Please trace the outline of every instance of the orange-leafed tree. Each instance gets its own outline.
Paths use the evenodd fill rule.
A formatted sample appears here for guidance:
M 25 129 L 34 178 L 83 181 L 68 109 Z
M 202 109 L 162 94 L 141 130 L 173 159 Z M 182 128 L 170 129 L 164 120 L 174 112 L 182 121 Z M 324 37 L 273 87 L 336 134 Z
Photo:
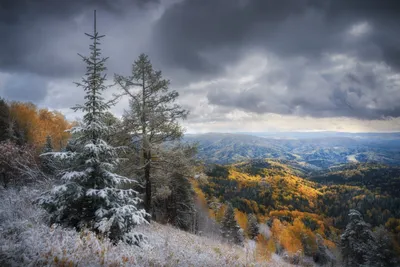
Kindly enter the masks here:
M 71 128 L 72 124 L 66 120 L 63 114 L 57 111 L 50 111 L 46 109 L 40 109 L 38 113 L 39 113 L 39 122 L 41 130 L 37 132 L 37 143 L 42 146 L 46 141 L 47 136 L 51 136 L 53 143 L 54 149 L 59 150 L 65 146 L 70 136 L 70 133 L 65 131 L 70 128 Z
M 71 128 L 72 124 L 66 120 L 63 114 L 57 111 L 50 111 L 47 109 L 38 109 L 33 103 L 11 102 L 9 107 L 11 121 L 15 122 L 17 127 L 15 127 L 16 135 L 23 139 L 28 144 L 36 146 L 37 148 L 41 148 L 46 142 L 47 136 L 51 136 L 55 150 L 59 150 L 65 146 L 68 139 L 69 139 L 70 135 L 66 130 Z
M 239 226 L 243 229 L 247 229 L 248 223 L 247 214 L 237 209 L 233 209 L 235 210 L 235 218 Z
M 11 119 L 17 126 L 15 135 L 19 136 L 21 140 L 27 143 L 31 144 L 35 144 L 35 131 L 38 125 L 37 107 L 31 103 L 15 102 L 11 102 L 10 107 L 10 115 Z

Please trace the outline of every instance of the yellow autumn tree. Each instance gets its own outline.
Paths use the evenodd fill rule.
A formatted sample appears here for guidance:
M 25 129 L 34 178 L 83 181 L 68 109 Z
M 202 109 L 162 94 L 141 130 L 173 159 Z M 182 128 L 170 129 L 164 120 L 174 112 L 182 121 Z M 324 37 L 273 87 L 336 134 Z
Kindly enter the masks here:
M 247 215 L 246 213 L 239 211 L 241 210 L 235 209 L 235 218 L 237 222 L 242 229 L 247 229 L 248 222 Z
M 38 125 L 38 121 L 39 119 L 37 115 L 37 108 L 33 103 L 12 102 L 10 105 L 10 116 L 12 121 L 18 125 L 17 129 L 18 131 L 18 135 L 20 135 L 22 139 L 26 141 L 27 143 L 34 144 L 36 140 L 35 139 L 35 129 Z
M 53 143 L 53 147 L 58 150 L 65 146 L 71 134 L 65 131 L 73 126 L 69 121 L 67 121 L 63 114 L 57 111 L 50 111 L 47 109 L 38 109 L 33 103 L 14 102 L 10 102 L 10 118 L 18 125 L 17 130 L 20 132 L 18 133 L 27 143 L 35 146 L 39 149 L 45 144 L 47 136 L 51 136 Z

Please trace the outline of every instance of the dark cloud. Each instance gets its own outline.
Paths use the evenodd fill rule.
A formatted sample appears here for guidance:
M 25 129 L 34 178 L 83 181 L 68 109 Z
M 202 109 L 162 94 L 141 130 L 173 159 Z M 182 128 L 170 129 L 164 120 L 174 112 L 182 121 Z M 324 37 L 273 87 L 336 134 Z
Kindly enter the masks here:
M 42 100 L 46 96 L 47 92 L 47 84 L 46 80 L 35 75 L 14 75 L 7 79 L 2 89 L 5 98 L 14 100 L 19 101 L 25 101 L 32 102 L 36 103 Z
M 283 62 L 280 70 L 270 71 L 257 79 L 257 86 L 232 90 L 235 85 L 222 83 L 208 88 L 207 97 L 210 104 L 259 113 L 272 113 L 319 117 L 329 117 L 342 116 L 366 119 L 377 119 L 389 116 L 400 117 L 400 94 L 395 90 L 389 89 L 400 85 L 387 80 L 387 72 L 375 74 L 368 62 L 385 63 L 396 72 L 400 70 L 400 37 L 397 33 L 400 22 L 400 2 L 395 0 L 380 1 L 372 0 L 285 0 L 281 1 L 263 0 L 240 0 L 236 1 L 224 0 L 185 0 L 169 7 L 158 22 L 153 32 L 153 39 L 158 56 L 167 64 L 174 67 L 188 69 L 200 75 L 211 74 L 218 76 L 225 75 L 227 66 L 237 65 L 251 50 L 276 56 Z M 318 71 L 325 68 L 324 58 L 328 54 L 344 54 L 366 64 L 363 68 L 348 70 L 344 73 L 334 73 L 328 74 Z M 308 62 L 297 67 L 290 66 L 293 58 L 303 58 Z M 286 88 L 284 93 L 275 92 L 280 88 Z M 271 86 L 275 83 L 281 83 L 281 87 Z
M 382 59 L 396 67 L 400 67 L 400 36 L 396 34 L 400 19 L 400 2 L 396 0 L 318 0 L 284 0 L 280 1 L 266 0 L 240 0 L 236 1 L 224 0 L 188 0 L 179 2 L 168 9 L 159 21 L 154 33 L 155 44 L 159 46 L 159 56 L 171 64 L 201 72 L 217 70 L 239 58 L 243 48 L 263 48 L 282 57 L 295 56 L 318 57 L 325 52 L 335 52 L 339 51 L 352 52 L 361 57 L 367 57 L 375 59 Z M 347 42 L 344 37 L 346 31 L 351 24 L 366 21 L 376 29 L 375 33 L 359 41 Z M 215 54 L 219 51 L 227 51 L 222 61 L 220 57 L 206 57 L 210 53 Z M 370 54 L 371 50 L 375 50 L 374 56 Z
M 67 88 L 84 73 L 84 65 L 75 54 L 88 52 L 88 39 L 82 34 L 91 30 L 93 9 L 98 10 L 98 25 L 101 33 L 106 34 L 102 47 L 105 56 L 111 56 L 107 65 L 110 73 L 129 74 L 131 64 L 141 51 L 148 53 L 155 67 L 162 70 L 166 77 L 171 79 L 172 87 L 181 93 L 182 104 L 189 108 L 200 98 L 203 106 L 194 109 L 192 116 L 196 121 L 207 120 L 210 116 L 219 121 L 234 109 L 239 109 L 260 114 L 269 113 L 318 117 L 331 117 L 342 116 L 363 119 L 374 119 L 400 115 L 400 91 L 396 89 L 400 81 L 393 81 L 392 76 L 400 71 L 400 36 L 397 29 L 400 24 L 400 2 L 396 0 L 175 0 L 35 0 L 0 0 L 0 72 L 11 74 L 12 79 L 1 87 L 7 98 L 39 102 L 44 99 L 61 108 L 74 102 L 80 95 L 74 93 L 64 98 L 63 93 L 72 91 Z M 236 71 L 231 71 L 253 53 L 268 58 L 268 66 L 260 72 L 257 61 Z M 327 61 L 327 55 L 342 55 L 357 60 L 360 64 Z M 253 82 L 243 83 L 237 80 L 256 73 Z M 352 68 L 341 71 L 335 71 L 348 65 Z M 62 80 L 62 86 L 57 85 L 58 80 Z M 208 113 L 209 104 L 214 107 Z
M 85 41 L 82 30 L 92 29 L 88 27 L 82 29 L 80 20 L 83 20 L 84 24 L 89 26 L 92 19 L 93 9 L 97 10 L 100 17 L 99 22 L 100 26 L 107 25 L 108 20 L 123 17 L 131 10 L 145 8 L 158 1 L 137 0 L 133 1 L 125 0 L 41 0 L 1 0 L 0 5 L 0 33 L 1 37 L 0 48 L 0 70 L 4 72 L 26 72 L 40 75 L 57 77 L 66 76 L 79 72 L 81 68 L 77 67 L 80 62 L 74 58 L 77 52 L 81 52 Z
M 26 26 L 31 26 L 24 23 L 35 21 L 44 21 L 49 20 L 60 21 L 71 18 L 83 12 L 89 11 L 91 12 L 95 9 L 101 12 L 105 12 L 119 16 L 123 15 L 132 8 L 145 8 L 159 2 L 159 0 L 79 0 L 59 1 L 49 0 L 2 0 L 0 3 L 0 22 L 10 25 L 23 24 Z
M 31 101 L 37 104 L 45 102 L 57 108 L 69 107 L 74 103 L 78 103 L 81 95 L 77 93 L 71 94 L 66 93 L 77 91 L 72 81 L 78 81 L 85 70 L 85 65 L 77 54 L 87 54 L 90 41 L 83 33 L 92 31 L 93 23 L 93 10 L 97 10 L 98 18 L 97 22 L 100 33 L 108 33 L 101 44 L 105 56 L 113 55 L 108 62 L 111 74 L 117 70 L 116 66 L 122 66 L 129 70 L 129 65 L 121 64 L 121 58 L 127 59 L 129 54 L 127 47 L 131 48 L 133 43 L 130 29 L 136 17 L 128 18 L 135 13 L 145 13 L 158 5 L 159 0 L 67 0 L 0 0 L 0 73 L 8 73 L 11 78 L 5 83 L 0 80 L 0 90 L 5 97 L 11 100 Z M 62 84 L 64 88 L 59 88 L 58 84 Z
M 281 65 L 278 70 L 266 72 L 254 81 L 250 89 L 246 89 L 246 85 L 240 86 L 229 84 L 220 84 L 208 91 L 207 98 L 210 104 L 214 105 L 240 109 L 260 114 L 269 113 L 276 113 L 286 115 L 290 115 L 318 117 L 351 117 L 361 119 L 382 119 L 388 117 L 400 117 L 400 100 L 399 80 L 395 78 L 388 68 L 381 65 L 373 65 L 366 63 L 358 63 L 353 66 L 347 66 L 348 70 L 338 71 L 334 70 L 337 65 L 329 65 L 326 61 L 322 64 L 311 66 L 307 69 L 295 63 Z M 339 66 L 344 63 L 340 61 Z

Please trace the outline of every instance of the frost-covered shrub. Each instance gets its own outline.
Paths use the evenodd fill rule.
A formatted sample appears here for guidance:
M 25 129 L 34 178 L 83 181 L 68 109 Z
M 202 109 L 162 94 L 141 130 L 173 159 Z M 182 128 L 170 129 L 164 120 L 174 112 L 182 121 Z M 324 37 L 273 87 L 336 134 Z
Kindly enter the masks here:
M 121 244 L 114 245 L 108 238 L 101 239 L 94 233 L 85 229 L 80 232 L 70 229 L 66 229 L 56 225 L 49 226 L 47 219 L 48 214 L 37 206 L 32 203 L 32 199 L 37 198 L 40 193 L 44 188 L 40 188 L 24 187 L 19 190 L 15 189 L 1 189 L 0 194 L 0 266 L 51 266 L 70 266 L 98 266 L 103 264 L 107 266 L 113 265 L 118 266 L 125 264 L 134 265 L 134 255 L 129 251 L 132 246 Z
M 320 234 L 316 234 L 316 238 L 317 250 L 313 257 L 315 262 L 319 264 L 320 265 L 326 265 L 337 262 L 333 254 L 324 243 L 324 241 L 321 235 Z
M 6 141 L 0 142 L 0 179 L 2 182 L 3 186 L 7 187 L 10 184 L 17 185 L 42 179 L 46 176 L 41 172 L 41 171 L 36 154 L 35 148 L 31 146 L 27 145 L 18 145 L 8 140 Z
M 290 254 L 286 252 L 284 252 L 282 256 L 285 261 L 290 263 L 293 264 L 298 265 L 303 259 L 303 252 L 300 250 L 293 254 Z
M 123 241 L 116 244 L 106 238 L 100 238 L 94 233 L 85 229 L 79 232 L 54 225 L 49 227 L 46 212 L 31 202 L 46 188 L 40 187 L 26 187 L 19 189 L 0 189 L 0 266 L 76 266 L 80 267 L 103 266 L 193 266 L 265 266 L 276 267 L 289 265 L 273 254 L 270 261 L 257 261 L 257 256 L 251 252 L 253 248 L 247 244 L 243 247 L 224 243 L 218 240 L 194 235 L 167 225 L 162 225 L 155 223 L 141 225 L 134 229 L 147 237 L 146 242 L 142 242 L 140 247 L 127 245 Z
M 30 258 L 26 255 L 31 254 L 29 246 L 25 243 L 30 241 L 25 237 L 25 232 L 35 229 L 45 221 L 45 212 L 42 210 L 32 205 L 32 199 L 35 199 L 39 195 L 41 188 L 23 187 L 21 188 L 7 188 L 9 189 L 0 188 L 0 266 L 3 266 L 2 263 L 16 263 L 13 265 L 21 265 L 21 261 L 25 258 Z

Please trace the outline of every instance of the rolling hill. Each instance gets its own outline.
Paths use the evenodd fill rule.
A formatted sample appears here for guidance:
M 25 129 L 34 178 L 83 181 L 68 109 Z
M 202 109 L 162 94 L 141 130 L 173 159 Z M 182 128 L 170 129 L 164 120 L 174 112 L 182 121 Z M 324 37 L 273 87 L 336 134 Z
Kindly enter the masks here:
M 185 135 L 184 140 L 190 143 L 196 143 L 198 146 L 198 155 L 204 162 L 209 163 L 228 164 L 256 158 L 269 158 L 278 159 L 295 162 L 309 171 L 321 170 L 332 167 L 336 165 L 355 162 L 369 162 L 380 163 L 388 165 L 400 165 L 400 135 L 395 133 L 391 134 L 322 134 L 312 133 L 268 134 L 262 135 L 211 133 L 205 134 Z
M 296 219 L 301 220 L 306 224 L 318 225 L 324 230 L 321 234 L 324 238 L 338 243 L 337 234 L 344 229 L 348 221 L 348 210 L 357 208 L 364 216 L 365 220 L 374 227 L 387 224 L 389 220 L 400 217 L 400 199 L 396 192 L 399 185 L 398 172 L 400 168 L 371 164 L 354 164 L 342 166 L 333 171 L 306 178 L 298 176 L 304 174 L 301 169 L 286 164 L 279 160 L 266 159 L 264 160 L 252 160 L 226 165 L 211 165 L 206 172 L 208 179 L 198 180 L 197 185 L 212 208 L 216 202 L 222 204 L 228 201 L 241 213 L 247 214 L 252 213 L 256 214 L 260 221 L 271 222 L 275 219 L 292 224 Z M 372 182 L 367 186 L 359 181 L 362 176 L 367 177 Z M 321 177 L 331 179 L 329 183 L 321 182 Z
M 376 191 L 382 194 L 388 194 L 397 197 L 400 186 L 400 167 L 394 166 L 388 166 L 380 164 L 356 163 L 339 165 L 327 170 L 322 171 L 309 177 L 310 180 L 324 184 L 338 184 L 367 187 L 370 190 Z

